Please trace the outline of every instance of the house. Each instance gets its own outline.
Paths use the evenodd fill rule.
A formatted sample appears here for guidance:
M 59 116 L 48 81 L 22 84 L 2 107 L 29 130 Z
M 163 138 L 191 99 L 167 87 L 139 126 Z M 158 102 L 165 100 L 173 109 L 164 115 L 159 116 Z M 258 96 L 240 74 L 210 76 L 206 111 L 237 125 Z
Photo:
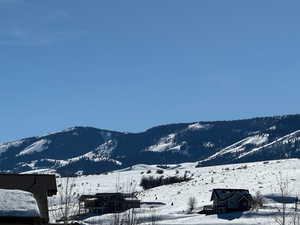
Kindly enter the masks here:
M 223 213 L 235 211 L 245 211 L 250 209 L 251 208 L 252 200 L 253 200 L 251 195 L 250 195 L 248 190 L 244 189 L 213 189 L 211 197 L 211 201 L 213 201 L 213 203 L 212 210 L 216 213 Z
M 0 224 L 11 225 L 19 225 L 28 224 L 33 225 L 48 224 L 49 220 L 48 203 L 47 197 L 53 196 L 57 193 L 56 180 L 54 175 L 46 175 L 24 174 L 0 174 L 0 197 L 2 197 L 2 202 L 6 200 L 6 205 L 11 205 L 10 211 L 8 207 L 0 209 Z
M 129 209 L 134 208 L 140 208 L 140 200 L 137 199 L 133 194 L 123 193 L 98 193 L 94 195 L 82 195 L 79 199 L 79 214 L 90 213 L 99 213 L 97 214 L 113 213 L 122 212 Z

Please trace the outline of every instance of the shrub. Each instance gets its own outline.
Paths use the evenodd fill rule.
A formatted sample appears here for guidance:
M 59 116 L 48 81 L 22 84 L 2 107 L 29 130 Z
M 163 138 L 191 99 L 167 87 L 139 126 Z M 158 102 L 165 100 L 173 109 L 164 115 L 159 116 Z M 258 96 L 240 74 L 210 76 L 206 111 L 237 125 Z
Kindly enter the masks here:
M 184 178 L 187 178 L 189 173 L 191 172 L 189 171 L 185 171 L 184 174 Z
M 265 201 L 263 197 L 259 191 L 257 192 L 256 192 L 255 196 L 252 196 L 252 207 L 251 207 L 252 209 L 257 211 L 258 209 L 263 207 Z
M 145 173 L 149 174 L 153 171 L 149 170 Z
M 142 186 L 144 190 L 152 188 L 159 186 L 171 184 L 183 182 L 192 180 L 191 179 L 191 178 L 185 176 L 183 177 L 171 176 L 173 177 L 166 177 L 162 176 L 155 178 L 153 176 L 145 177 L 145 176 L 141 178 L 140 186 Z
M 247 169 L 247 165 L 243 165 L 245 166 L 241 166 L 236 169 Z
M 158 174 L 163 174 L 165 172 L 161 169 L 159 169 L 155 172 Z

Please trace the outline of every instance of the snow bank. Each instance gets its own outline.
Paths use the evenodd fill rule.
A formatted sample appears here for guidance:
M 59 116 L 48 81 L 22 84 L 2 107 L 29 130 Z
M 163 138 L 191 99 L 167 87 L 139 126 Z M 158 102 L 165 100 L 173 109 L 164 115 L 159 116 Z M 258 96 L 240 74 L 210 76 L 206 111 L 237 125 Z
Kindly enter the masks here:
M 39 217 L 40 215 L 39 209 L 37 205 L 36 199 L 34 198 L 32 193 L 24 191 L 18 190 L 10 190 L 0 189 L 0 216 L 32 217 Z

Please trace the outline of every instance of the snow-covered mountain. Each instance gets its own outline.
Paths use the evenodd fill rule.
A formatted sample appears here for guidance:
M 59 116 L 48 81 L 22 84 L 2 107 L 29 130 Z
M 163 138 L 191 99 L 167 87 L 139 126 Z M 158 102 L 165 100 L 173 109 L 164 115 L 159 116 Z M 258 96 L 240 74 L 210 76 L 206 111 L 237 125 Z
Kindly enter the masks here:
M 297 130 L 282 137 L 270 138 L 271 134 L 267 132 L 248 137 L 229 146 L 223 149 L 211 156 L 206 159 L 200 161 L 198 166 L 209 165 L 214 165 L 231 163 L 252 162 L 256 161 L 269 160 L 289 158 L 295 158 L 300 156 L 300 130 Z
M 157 164 L 193 162 L 199 162 L 197 166 L 204 166 L 276 159 L 300 157 L 300 115 L 267 117 L 230 121 L 202 122 L 186 123 L 165 125 L 152 128 L 140 133 L 125 133 L 105 130 L 88 127 L 76 127 L 40 137 L 32 137 L 8 143 L 0 144 L 0 172 L 23 172 L 35 170 L 46 171 L 44 170 L 55 171 L 63 175 L 72 174 L 94 174 L 128 167 L 137 164 Z

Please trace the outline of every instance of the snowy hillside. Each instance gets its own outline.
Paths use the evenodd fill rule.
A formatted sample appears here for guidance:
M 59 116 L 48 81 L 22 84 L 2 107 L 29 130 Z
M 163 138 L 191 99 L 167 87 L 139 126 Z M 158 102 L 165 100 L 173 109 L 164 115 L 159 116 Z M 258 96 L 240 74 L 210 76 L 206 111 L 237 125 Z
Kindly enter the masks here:
M 300 130 L 291 133 L 280 138 L 276 138 L 276 139 L 272 141 L 268 141 L 270 134 L 262 134 L 248 137 L 222 150 L 211 156 L 206 159 L 199 162 L 198 166 L 210 164 L 211 165 L 228 163 L 245 162 L 264 160 L 277 159 L 291 158 L 295 157 L 299 157 L 300 149 Z
M 150 217 L 154 214 L 158 224 L 165 225 L 181 225 L 185 224 L 190 225 L 204 225 L 235 224 L 244 225 L 248 224 L 257 225 L 268 225 L 275 224 L 274 219 L 279 214 L 277 208 L 280 205 L 274 197 L 280 193 L 279 188 L 280 181 L 288 182 L 288 197 L 295 197 L 300 191 L 300 159 L 291 159 L 289 160 L 280 160 L 249 163 L 197 168 L 195 163 L 189 163 L 177 165 L 169 165 L 169 169 L 163 169 L 163 174 L 157 174 L 156 171 L 161 168 L 154 165 L 137 165 L 130 168 L 112 172 L 105 175 L 93 175 L 77 177 L 72 179 L 73 189 L 74 195 L 79 196 L 82 194 L 91 194 L 105 192 L 123 191 L 134 190 L 138 191 L 138 197 L 142 202 L 142 208 L 137 210 L 137 215 L 146 223 Z M 200 210 L 204 205 L 211 204 L 210 199 L 213 188 L 237 188 L 248 189 L 253 196 L 258 191 L 264 196 L 266 201 L 264 208 L 257 211 L 249 211 L 242 213 L 235 213 L 220 215 L 212 215 L 208 216 L 195 213 Z M 180 176 L 187 173 L 194 179 L 188 182 L 161 186 L 147 190 L 143 190 L 139 185 L 140 181 L 143 176 Z M 79 221 L 82 224 L 103 224 L 112 220 L 113 214 L 99 216 L 90 216 Z M 187 212 L 188 205 L 187 204 L 190 197 L 195 197 L 197 202 L 195 211 L 189 214 Z M 60 178 L 57 180 L 59 189 L 63 190 L 65 186 L 66 178 Z M 288 215 L 292 215 L 294 208 L 294 204 L 287 204 Z M 58 204 L 60 197 L 57 196 L 49 201 Z
M 63 175 L 78 174 L 96 174 L 124 168 L 138 164 L 171 164 L 190 162 L 199 162 L 198 166 L 205 166 L 257 161 L 300 157 L 300 144 L 299 140 L 300 126 L 300 115 L 291 115 L 287 116 L 279 116 L 230 121 L 200 122 L 172 124 L 155 127 L 139 133 L 125 133 L 99 129 L 90 127 L 74 127 L 58 132 L 39 137 L 28 138 L 8 143 L 0 144 L 0 172 L 24 172 L 40 170 L 50 170 Z

